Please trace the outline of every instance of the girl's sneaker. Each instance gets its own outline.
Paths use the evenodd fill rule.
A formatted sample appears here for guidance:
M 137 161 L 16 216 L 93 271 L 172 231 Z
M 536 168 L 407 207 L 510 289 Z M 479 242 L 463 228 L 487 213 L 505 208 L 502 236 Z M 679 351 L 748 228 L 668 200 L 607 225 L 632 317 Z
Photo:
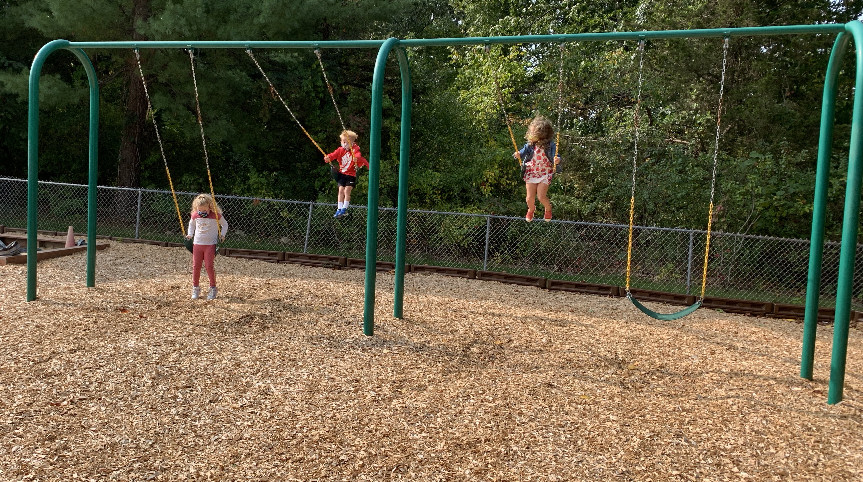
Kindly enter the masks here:
M 551 220 L 552 218 L 552 213 L 551 209 L 549 209 L 545 211 L 544 216 L 544 220 L 547 222 Z
M 217 296 L 217 288 L 215 287 L 210 287 L 207 296 L 207 300 L 212 300 L 216 298 Z
M 200 287 L 193 287 L 192 290 L 191 299 L 194 300 L 198 299 L 200 296 Z
M 526 214 L 525 219 L 527 222 L 531 222 L 533 220 L 534 216 L 534 211 L 532 210 L 528 210 Z

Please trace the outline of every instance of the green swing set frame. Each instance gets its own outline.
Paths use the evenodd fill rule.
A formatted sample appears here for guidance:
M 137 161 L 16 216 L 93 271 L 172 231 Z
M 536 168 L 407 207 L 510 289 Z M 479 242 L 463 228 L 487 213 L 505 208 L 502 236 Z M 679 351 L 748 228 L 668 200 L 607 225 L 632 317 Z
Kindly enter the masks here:
M 800 377 L 811 379 L 820 288 L 827 192 L 830 170 L 837 80 L 849 42 L 853 37 L 856 46 L 856 77 L 837 291 L 828 403 L 833 404 L 842 401 L 859 215 L 861 184 L 863 180 L 863 50 L 863 24 L 857 20 L 843 24 L 831 24 L 680 30 L 455 38 L 328 41 L 171 41 L 75 42 L 55 40 L 44 45 L 35 56 L 30 70 L 28 109 L 28 246 L 35 246 L 38 226 L 38 167 L 39 81 L 43 65 L 51 54 L 59 50 L 68 50 L 82 63 L 89 81 L 89 145 L 86 286 L 95 286 L 96 193 L 99 104 L 99 90 L 96 72 L 84 49 L 91 48 L 133 49 L 138 48 L 290 48 L 311 49 L 334 48 L 372 48 L 378 50 L 371 87 L 368 212 L 365 266 L 364 335 L 373 336 L 376 275 L 383 91 L 385 67 L 390 54 L 395 52 L 402 83 L 402 94 L 395 280 L 394 287 L 394 316 L 402 319 L 405 269 L 407 197 L 412 101 L 412 84 L 407 49 L 435 46 L 603 41 L 634 41 L 654 39 L 800 35 L 836 35 L 824 82 L 806 302 Z M 27 301 L 35 301 L 37 293 L 36 256 L 27 257 Z

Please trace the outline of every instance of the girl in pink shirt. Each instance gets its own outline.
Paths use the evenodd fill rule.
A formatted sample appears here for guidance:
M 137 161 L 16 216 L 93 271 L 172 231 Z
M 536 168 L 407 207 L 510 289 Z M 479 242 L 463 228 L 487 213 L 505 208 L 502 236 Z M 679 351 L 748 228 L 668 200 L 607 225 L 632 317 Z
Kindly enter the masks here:
M 224 240 L 228 229 L 228 224 L 212 196 L 208 194 L 199 194 L 192 203 L 191 215 L 186 238 L 193 240 L 193 286 L 191 298 L 196 300 L 200 297 L 199 281 L 202 264 L 205 264 L 210 286 L 206 299 L 211 300 L 217 297 L 216 279 L 214 267 L 214 261 L 217 243 Z

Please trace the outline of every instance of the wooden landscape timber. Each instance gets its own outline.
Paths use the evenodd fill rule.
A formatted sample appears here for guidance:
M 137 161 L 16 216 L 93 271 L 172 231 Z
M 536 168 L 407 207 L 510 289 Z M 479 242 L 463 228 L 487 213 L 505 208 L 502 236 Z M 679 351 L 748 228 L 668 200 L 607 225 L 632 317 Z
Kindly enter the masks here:
M 37 241 L 39 249 L 37 252 L 37 260 L 40 261 L 57 257 L 70 255 L 74 253 L 87 251 L 86 245 L 69 247 L 65 247 L 65 241 L 46 237 L 37 237 Z M 0 239 L 6 244 L 17 240 L 19 247 L 27 249 L 27 238 L 26 234 L 17 234 L 9 232 L 0 234 Z M 0 266 L 8 264 L 26 264 L 28 252 L 25 252 L 10 256 L 0 256 Z M 96 250 L 102 250 L 109 247 L 109 243 L 106 242 L 96 243 Z M 54 232 L 50 232 L 46 235 L 53 236 L 59 235 Z

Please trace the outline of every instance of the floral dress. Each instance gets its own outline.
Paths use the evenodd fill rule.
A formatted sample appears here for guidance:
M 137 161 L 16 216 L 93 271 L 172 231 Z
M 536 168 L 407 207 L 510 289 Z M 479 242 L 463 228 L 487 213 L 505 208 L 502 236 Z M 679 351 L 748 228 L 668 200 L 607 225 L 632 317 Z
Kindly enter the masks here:
M 552 162 L 548 157 L 544 149 L 534 146 L 532 160 L 527 162 L 524 177 L 524 181 L 527 183 L 540 184 L 538 183 L 550 184 L 551 182 L 554 170 Z

